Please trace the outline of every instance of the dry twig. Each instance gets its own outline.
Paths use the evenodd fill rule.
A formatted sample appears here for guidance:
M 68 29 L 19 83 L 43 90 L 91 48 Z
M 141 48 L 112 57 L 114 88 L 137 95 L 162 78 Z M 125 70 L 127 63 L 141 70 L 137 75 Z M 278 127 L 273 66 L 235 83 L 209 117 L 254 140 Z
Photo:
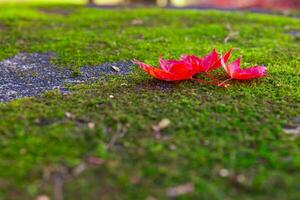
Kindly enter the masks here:
M 226 28 L 228 29 L 229 33 L 224 39 L 224 42 L 225 44 L 228 43 L 229 40 L 233 39 L 239 35 L 239 32 L 238 31 L 234 31 L 229 23 L 228 25 L 227 23 Z

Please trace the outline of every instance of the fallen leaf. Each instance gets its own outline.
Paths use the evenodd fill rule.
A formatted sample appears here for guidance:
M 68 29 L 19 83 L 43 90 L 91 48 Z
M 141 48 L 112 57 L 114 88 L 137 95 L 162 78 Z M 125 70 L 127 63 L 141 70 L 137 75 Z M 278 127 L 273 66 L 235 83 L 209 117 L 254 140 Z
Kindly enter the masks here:
M 241 80 L 246 80 L 263 77 L 267 75 L 267 68 L 263 66 L 254 66 L 249 68 L 243 69 L 240 68 L 240 58 L 228 65 L 226 63 L 229 59 L 231 55 L 232 49 L 231 49 L 222 56 L 217 53 L 216 49 L 213 49 L 210 53 L 202 58 L 198 57 L 194 55 L 182 55 L 180 60 L 165 60 L 160 57 L 159 62 L 160 68 L 157 68 L 136 60 L 132 62 L 137 65 L 149 75 L 157 79 L 165 81 L 174 81 L 193 80 L 202 83 L 207 84 L 211 84 L 224 87 L 228 87 L 229 85 L 224 83 L 230 80 L 234 79 Z M 231 78 L 222 82 L 210 75 L 208 72 L 218 68 L 222 66 L 230 77 Z M 207 78 L 213 81 L 207 81 L 193 77 L 199 73 L 204 73 Z
M 198 57 L 194 55 L 182 55 L 180 59 L 186 62 L 193 66 L 193 68 L 194 68 L 198 69 L 197 73 L 201 72 L 205 72 L 206 73 L 210 71 L 214 70 L 222 66 L 221 60 L 222 61 L 226 63 L 230 57 L 231 55 L 232 49 L 231 49 L 223 55 L 222 54 L 221 58 L 219 53 L 217 53 L 216 49 L 213 49 L 210 53 L 206 55 L 202 58 Z
M 265 76 L 266 76 L 266 74 L 267 68 L 263 66 L 254 66 L 249 68 L 243 69 L 240 68 L 240 66 L 241 58 L 238 58 L 238 59 L 231 63 L 232 64 L 226 65 L 223 61 L 222 63 L 223 67 L 231 79 L 246 80 L 250 79 L 259 78 Z
M 151 76 L 156 78 L 156 79 L 168 81 L 176 81 L 192 79 L 192 78 L 198 71 L 198 69 L 193 69 L 190 64 L 183 61 L 169 60 L 164 60 L 160 59 L 159 61 L 160 65 L 160 68 L 158 68 L 151 66 L 139 61 L 134 61 L 135 65 L 136 64 L 147 73 Z
M 222 66 L 221 60 L 226 61 L 228 60 L 231 54 L 231 49 L 220 58 L 218 53 L 213 48 L 212 52 L 202 58 L 200 58 L 194 55 L 182 55 L 180 60 L 165 60 L 160 57 L 159 62 L 160 68 L 158 68 L 151 66 L 139 61 L 134 60 L 134 64 L 136 64 L 143 70 L 151 76 L 157 79 L 167 81 L 171 81 L 194 80 L 206 84 L 212 84 L 220 86 L 225 86 L 220 84 L 218 80 L 215 79 L 210 76 L 207 77 L 214 80 L 210 82 L 202 80 L 198 78 L 194 78 L 193 76 L 201 72 L 205 72 L 207 75 L 209 70 L 210 71 L 218 68 Z

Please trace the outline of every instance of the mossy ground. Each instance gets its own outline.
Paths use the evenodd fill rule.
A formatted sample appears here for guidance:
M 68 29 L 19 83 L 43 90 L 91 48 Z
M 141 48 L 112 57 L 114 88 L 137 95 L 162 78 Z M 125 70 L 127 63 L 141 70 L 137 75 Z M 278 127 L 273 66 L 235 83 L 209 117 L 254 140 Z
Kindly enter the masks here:
M 0 60 L 22 52 L 54 52 L 58 55 L 54 62 L 60 66 L 76 70 L 81 66 L 135 58 L 155 65 L 160 54 L 168 58 L 177 58 L 181 53 L 206 54 L 214 47 L 223 52 L 231 47 L 235 48 L 234 56 L 243 55 L 244 67 L 257 64 L 265 64 L 271 77 L 252 81 L 234 82 L 226 89 L 187 81 L 179 83 L 165 83 L 152 79 L 136 68 L 129 76 L 104 76 L 95 83 L 70 86 L 71 95 L 61 95 L 58 91 L 49 92 L 41 97 L 21 99 L 0 105 L 0 199 L 31 199 L 40 194 L 54 195 L 53 185 L 57 184 L 52 175 L 59 174 L 65 180 L 63 194 L 66 199 L 144 199 L 151 196 L 160 199 L 166 199 L 166 188 L 188 183 L 194 184 L 194 192 L 180 197 L 178 199 L 299 199 L 300 139 L 284 133 L 282 127 L 300 113 L 300 42 L 288 31 L 300 31 L 300 20 L 287 17 L 235 12 L 147 9 L 96 9 L 77 6 L 18 6 L 0 5 Z M 104 162 L 95 166 L 88 166 L 84 172 L 77 176 L 70 175 L 73 170 L 91 156 L 98 157 Z M 156 139 L 152 127 L 164 118 L 170 119 L 171 125 L 162 131 L 162 138 Z M 224 45 L 223 39 L 228 35 L 227 24 L 240 34 Z M 219 175 L 221 169 L 226 169 L 230 172 L 226 178 Z M 216 71 L 216 77 L 227 79 L 222 71 Z

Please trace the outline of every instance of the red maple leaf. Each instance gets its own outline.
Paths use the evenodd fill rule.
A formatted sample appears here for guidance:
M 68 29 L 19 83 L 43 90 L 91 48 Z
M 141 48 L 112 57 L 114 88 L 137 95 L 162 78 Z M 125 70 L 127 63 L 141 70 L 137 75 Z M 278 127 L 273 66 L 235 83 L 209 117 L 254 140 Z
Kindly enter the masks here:
M 167 81 L 173 81 L 192 80 L 206 84 L 212 84 L 220 86 L 226 86 L 224 87 L 228 86 L 224 84 L 220 84 L 220 81 L 214 79 L 210 82 L 202 80 L 197 78 L 193 78 L 193 76 L 200 72 L 202 72 L 202 68 L 200 68 L 204 65 L 199 65 L 188 62 L 184 60 L 165 60 L 161 58 L 160 57 L 159 62 L 160 68 L 158 68 L 151 66 L 139 61 L 135 61 L 133 62 L 137 65 L 151 76 L 157 79 Z M 191 57 L 195 57 L 197 56 L 191 55 Z
M 198 70 L 194 68 L 190 64 L 183 61 L 171 60 L 164 60 L 160 58 L 159 60 L 160 68 L 158 68 L 151 66 L 139 61 L 134 61 L 135 65 L 136 63 L 137 65 L 151 76 L 156 78 L 160 80 L 169 81 L 177 81 L 191 79 L 196 74 Z
M 254 66 L 249 68 L 243 69 L 240 68 L 240 66 L 241 58 L 238 58 L 238 59 L 231 63 L 232 64 L 226 65 L 222 60 L 222 65 L 225 70 L 230 77 L 230 79 L 246 80 L 250 79 L 259 78 L 265 76 L 266 76 L 266 74 L 267 68 L 263 66 Z
M 230 57 L 231 56 L 232 48 L 221 57 L 220 56 L 217 52 L 216 49 L 213 49 L 212 52 L 211 52 L 202 58 L 200 58 L 194 55 L 183 55 L 181 56 L 181 60 L 191 64 L 193 67 L 198 69 L 199 70 L 198 73 L 203 72 L 207 73 L 222 66 L 221 62 L 222 58 L 225 63 L 226 63 Z
M 225 64 L 229 59 L 231 55 L 232 49 L 230 50 L 220 57 L 220 56 L 214 48 L 210 53 L 202 58 L 198 57 L 194 55 L 182 55 L 180 60 L 165 60 L 160 57 L 159 62 L 160 68 L 158 68 L 151 66 L 139 61 L 133 61 L 137 65 L 151 76 L 156 78 L 160 80 L 168 81 L 172 81 L 193 80 L 207 84 L 213 84 L 226 87 L 229 85 L 224 83 L 232 79 L 244 80 L 263 77 L 266 76 L 266 67 L 260 66 L 255 66 L 245 69 L 240 69 L 240 58 L 228 65 Z M 220 67 L 222 66 L 230 77 L 231 78 L 222 82 L 216 79 L 209 74 L 209 72 Z M 192 77 L 199 73 L 205 73 L 206 77 L 213 81 L 209 82 Z

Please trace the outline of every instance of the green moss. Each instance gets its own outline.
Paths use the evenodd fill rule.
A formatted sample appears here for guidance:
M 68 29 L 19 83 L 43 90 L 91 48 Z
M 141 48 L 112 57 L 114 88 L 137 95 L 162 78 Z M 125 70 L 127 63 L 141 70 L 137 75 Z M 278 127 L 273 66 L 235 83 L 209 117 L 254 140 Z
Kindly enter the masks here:
M 70 86 L 71 95 L 63 95 L 56 91 L 49 92 L 40 97 L 21 99 L 0 105 L 0 199 L 31 199 L 42 192 L 53 197 L 52 180 L 47 178 L 47 173 L 68 173 L 64 189 L 65 199 L 99 199 L 99 196 L 109 199 L 144 199 L 151 196 L 161 199 L 166 199 L 166 188 L 189 182 L 194 184 L 195 192 L 181 197 L 185 199 L 299 199 L 300 158 L 299 153 L 300 142 L 298 138 L 287 136 L 281 128 L 300 112 L 300 67 L 300 44 L 292 35 L 286 34 L 286 30 L 300 30 L 299 20 L 286 17 L 236 12 L 165 10 L 159 9 L 117 9 L 113 10 L 95 9 L 76 6 L 56 6 L 49 8 L 52 12 L 45 12 L 45 7 L 33 6 L 11 6 L 7 5 L 0 8 L 0 23 L 6 28 L 0 31 L 0 59 L 7 58 L 20 52 L 53 52 L 58 55 L 54 62 L 60 66 L 72 69 L 76 75 L 80 66 L 95 65 L 105 62 L 131 59 L 136 58 L 156 65 L 159 54 L 172 59 L 183 53 L 205 54 L 215 47 L 223 52 L 231 47 L 235 48 L 234 58 L 242 54 L 245 66 L 263 64 L 267 66 L 271 78 L 242 82 L 234 81 L 228 89 L 202 85 L 196 82 L 166 83 L 154 80 L 138 70 L 127 76 L 105 76 L 99 79 L 97 83 Z M 78 176 L 70 175 L 73 169 L 91 156 L 96 156 L 103 160 L 103 164 L 95 166 L 89 165 L 86 171 Z M 162 139 L 156 139 L 151 127 L 164 118 L 171 119 L 171 125 L 162 131 Z M 225 45 L 223 41 L 228 34 L 225 24 L 229 24 L 240 34 Z M 222 168 L 228 169 L 230 173 L 229 177 L 223 178 L 218 173 Z M 224 72 L 216 71 L 215 76 L 225 79 Z M 132 23 L 134 19 L 143 20 L 140 24 Z M 63 11 L 69 15 L 54 13 Z

